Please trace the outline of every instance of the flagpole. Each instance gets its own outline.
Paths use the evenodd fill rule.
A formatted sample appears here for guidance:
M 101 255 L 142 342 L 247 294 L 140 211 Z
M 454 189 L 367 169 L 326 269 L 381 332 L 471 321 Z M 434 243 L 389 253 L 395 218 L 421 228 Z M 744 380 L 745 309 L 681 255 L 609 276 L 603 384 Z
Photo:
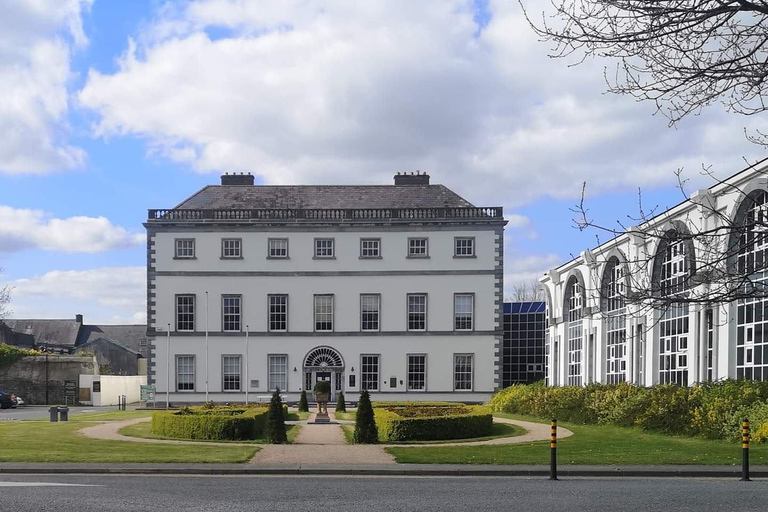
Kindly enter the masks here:
M 166 375 L 166 409 L 169 409 L 169 405 L 170 401 L 169 397 L 170 389 L 170 333 L 171 325 L 169 322 L 167 325 L 167 349 L 166 358 L 167 362 Z
M 249 378 L 249 364 L 249 327 L 247 324 L 245 327 L 245 341 L 246 345 L 245 350 L 246 354 L 245 363 L 245 402 L 247 406 L 249 402 L 248 398 Z
M 209 295 L 207 290 L 205 293 L 205 401 L 208 402 L 209 400 L 209 367 L 208 354 L 209 348 L 208 344 L 209 330 L 209 313 L 208 315 L 209 307 Z

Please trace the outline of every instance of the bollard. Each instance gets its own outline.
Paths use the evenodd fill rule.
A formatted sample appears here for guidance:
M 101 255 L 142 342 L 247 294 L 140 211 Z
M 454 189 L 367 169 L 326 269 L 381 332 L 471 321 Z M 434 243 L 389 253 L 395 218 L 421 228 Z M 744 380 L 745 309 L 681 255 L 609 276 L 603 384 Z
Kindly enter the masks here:
M 58 422 L 58 407 L 51 407 L 49 408 L 50 422 Z
M 68 414 L 69 408 L 67 407 L 58 407 L 58 411 L 60 414 L 60 421 L 64 422 L 68 421 Z
M 550 480 L 558 480 L 557 475 L 557 454 L 556 456 L 557 448 L 557 422 L 556 418 L 553 418 L 551 424 L 550 454 L 551 458 L 550 463 Z
M 749 460 L 750 429 L 749 419 L 745 418 L 742 423 L 742 472 L 741 481 L 750 481 Z

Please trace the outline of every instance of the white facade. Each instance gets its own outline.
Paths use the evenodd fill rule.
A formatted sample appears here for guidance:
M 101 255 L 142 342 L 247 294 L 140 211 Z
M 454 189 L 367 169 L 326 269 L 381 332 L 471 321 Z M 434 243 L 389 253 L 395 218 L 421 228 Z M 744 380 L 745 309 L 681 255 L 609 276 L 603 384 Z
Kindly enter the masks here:
M 728 378 L 768 379 L 768 328 L 768 315 L 762 316 L 767 300 L 749 299 L 720 304 L 690 303 L 662 311 L 624 302 L 623 297 L 631 292 L 628 275 L 635 281 L 673 290 L 676 283 L 685 281 L 689 292 L 699 297 L 705 296 L 712 285 L 697 279 L 697 272 L 714 264 L 705 260 L 714 256 L 733 255 L 727 266 L 733 271 L 737 260 L 768 248 L 766 237 L 750 238 L 754 228 L 749 228 L 750 242 L 739 241 L 738 233 L 744 232 L 746 210 L 766 210 L 766 164 L 761 162 L 708 189 L 696 192 L 689 200 L 650 220 L 638 230 L 617 237 L 546 273 L 541 280 L 546 292 L 549 328 L 547 334 L 547 381 L 549 385 L 585 385 L 591 382 L 614 383 L 625 381 L 646 386 L 668 382 L 686 385 Z M 663 237 L 641 236 L 641 231 L 663 233 L 677 232 L 702 233 L 720 227 L 727 234 L 732 226 L 738 227 L 729 235 L 723 235 L 719 247 L 703 247 L 695 235 L 684 242 L 668 243 Z M 762 281 L 765 275 L 757 272 L 751 278 Z M 722 270 L 726 265 L 718 262 L 716 266 Z
M 238 402 L 262 400 L 279 386 L 289 402 L 297 400 L 302 389 L 310 392 L 317 380 L 331 380 L 333 393 L 343 391 L 347 399 L 356 400 L 364 381 L 374 400 L 429 400 L 484 401 L 498 387 L 498 357 L 501 336 L 503 221 L 500 210 L 471 208 L 464 209 L 468 219 L 380 218 L 382 212 L 362 211 L 353 219 L 327 219 L 304 222 L 274 218 L 267 220 L 219 219 L 215 221 L 196 219 L 192 210 L 151 211 L 148 228 L 148 326 L 151 350 L 149 376 L 161 401 L 168 390 L 170 402 Z M 410 239 L 427 239 L 427 257 L 409 257 Z M 471 307 L 469 329 L 457 329 L 455 305 L 461 309 Z M 469 257 L 456 256 L 456 245 L 472 239 L 473 254 Z M 316 257 L 316 250 L 329 255 L 328 240 L 332 240 L 332 257 Z M 376 214 L 376 223 L 365 217 Z M 193 307 L 192 316 L 183 316 Z

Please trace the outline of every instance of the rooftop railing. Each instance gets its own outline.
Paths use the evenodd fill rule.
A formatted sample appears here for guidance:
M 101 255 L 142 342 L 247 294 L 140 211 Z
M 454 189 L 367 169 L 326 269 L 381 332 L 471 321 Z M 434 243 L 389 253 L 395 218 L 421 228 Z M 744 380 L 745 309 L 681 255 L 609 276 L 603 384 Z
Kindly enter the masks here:
M 395 220 L 499 220 L 503 219 L 503 207 L 448 207 L 446 208 L 396 208 L 374 209 L 149 209 L 148 214 L 148 221 L 171 222 L 217 222 L 221 221 L 242 222 L 275 221 L 306 221 L 325 222 Z

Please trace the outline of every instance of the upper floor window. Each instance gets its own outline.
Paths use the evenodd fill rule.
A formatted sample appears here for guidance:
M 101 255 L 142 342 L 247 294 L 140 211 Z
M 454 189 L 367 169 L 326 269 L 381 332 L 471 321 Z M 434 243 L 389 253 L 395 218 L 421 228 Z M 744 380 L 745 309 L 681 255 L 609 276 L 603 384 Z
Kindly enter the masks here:
M 335 258 L 334 247 L 334 238 L 315 238 L 315 249 L 314 258 Z
M 456 294 L 454 297 L 454 326 L 456 330 L 472 330 L 473 326 L 474 302 L 474 295 L 470 294 Z
M 381 242 L 379 238 L 361 238 L 360 253 L 360 258 L 381 258 L 380 246 Z
M 179 259 L 190 258 L 188 259 L 195 258 L 195 239 L 175 239 L 175 258 Z
M 365 294 L 361 296 L 361 331 L 380 331 L 380 295 L 374 294 Z
M 268 295 L 269 307 L 269 331 L 276 332 L 287 331 L 288 319 L 288 295 Z
M 427 296 L 424 294 L 413 294 L 408 296 L 408 323 L 407 327 L 409 331 L 426 331 L 427 300 Z
M 284 238 L 269 238 L 268 241 L 268 258 L 288 258 L 288 239 Z
M 242 240 L 238 238 L 233 239 L 222 239 L 222 258 L 227 259 L 229 258 L 236 259 L 242 258 Z
M 428 257 L 428 238 L 408 238 L 408 258 L 424 258 Z
M 475 237 L 455 237 L 455 248 L 454 257 L 475 257 Z
M 176 295 L 176 331 L 195 331 L 195 295 L 188 294 L 186 295 Z
M 314 295 L 314 313 L 315 331 L 322 332 L 333 331 L 333 295 Z
M 238 295 L 230 295 L 226 296 L 222 296 L 222 315 L 223 331 L 228 332 L 239 332 L 241 329 L 241 304 L 242 298 Z

